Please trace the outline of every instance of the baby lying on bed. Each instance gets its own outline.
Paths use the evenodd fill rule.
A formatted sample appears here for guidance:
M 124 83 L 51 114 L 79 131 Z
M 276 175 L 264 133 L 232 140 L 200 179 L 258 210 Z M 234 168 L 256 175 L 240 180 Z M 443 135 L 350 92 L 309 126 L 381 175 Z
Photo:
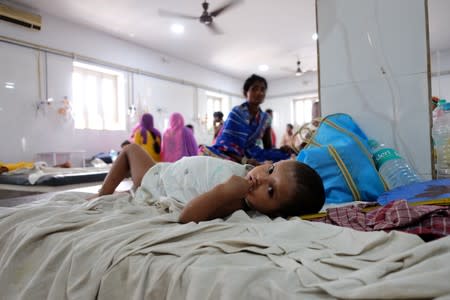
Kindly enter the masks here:
M 271 217 L 281 216 L 285 217 L 318 212 L 324 204 L 325 196 L 323 184 L 319 175 L 311 168 L 305 164 L 292 160 L 286 160 L 271 164 L 267 164 L 254 167 L 216 158 L 203 156 L 186 157 L 174 163 L 155 163 L 149 155 L 139 146 L 131 143 L 122 150 L 112 166 L 97 196 L 112 194 L 120 183 L 126 176 L 131 175 L 137 198 L 144 199 L 150 197 L 156 199 L 161 196 L 171 197 L 186 204 L 179 217 L 181 223 L 204 221 L 227 216 L 239 209 L 249 210 L 253 209 Z

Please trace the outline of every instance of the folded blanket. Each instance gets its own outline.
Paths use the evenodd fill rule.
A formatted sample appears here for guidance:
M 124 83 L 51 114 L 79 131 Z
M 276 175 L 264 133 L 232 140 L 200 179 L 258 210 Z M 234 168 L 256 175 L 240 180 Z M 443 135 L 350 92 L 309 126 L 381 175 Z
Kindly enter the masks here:
M 12 171 L 19 169 L 30 169 L 34 167 L 34 163 L 32 162 L 24 162 L 10 163 L 6 163 L 0 162 L 0 170 L 3 170 L 0 173 Z

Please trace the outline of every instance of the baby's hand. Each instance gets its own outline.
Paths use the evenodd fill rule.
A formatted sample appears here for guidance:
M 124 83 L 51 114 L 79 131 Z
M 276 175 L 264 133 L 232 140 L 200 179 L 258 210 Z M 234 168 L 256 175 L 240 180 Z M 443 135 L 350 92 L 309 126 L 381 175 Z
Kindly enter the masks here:
M 252 186 L 250 180 L 247 179 L 239 176 L 233 175 L 225 182 L 224 183 L 224 187 L 225 191 L 230 197 L 242 199 L 246 196 Z

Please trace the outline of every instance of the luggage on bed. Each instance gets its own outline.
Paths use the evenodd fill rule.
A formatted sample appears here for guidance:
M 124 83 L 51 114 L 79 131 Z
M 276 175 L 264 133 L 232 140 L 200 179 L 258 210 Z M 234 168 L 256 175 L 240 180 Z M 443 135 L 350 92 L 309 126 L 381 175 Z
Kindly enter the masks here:
M 328 116 L 322 119 L 317 129 L 307 142 L 307 145 L 298 153 L 297 160 L 307 164 L 316 170 L 323 179 L 326 195 L 326 203 L 341 203 L 353 201 L 375 201 L 380 194 L 387 190 L 386 185 L 379 174 L 373 161 L 367 136 L 348 114 L 339 113 Z

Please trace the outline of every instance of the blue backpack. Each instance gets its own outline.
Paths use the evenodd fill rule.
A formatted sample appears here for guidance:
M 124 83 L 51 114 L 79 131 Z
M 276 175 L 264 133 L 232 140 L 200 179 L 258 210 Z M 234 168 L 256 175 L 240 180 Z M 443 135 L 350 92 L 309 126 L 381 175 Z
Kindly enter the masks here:
M 326 204 L 335 203 L 341 203 L 353 201 L 375 201 L 380 194 L 387 190 L 387 186 L 379 174 L 374 163 L 370 149 L 367 136 L 365 134 L 349 115 L 341 113 L 337 113 L 328 116 L 322 119 L 317 129 L 307 141 L 307 145 L 298 153 L 297 160 L 307 164 L 316 170 L 323 180 L 326 196 Z

